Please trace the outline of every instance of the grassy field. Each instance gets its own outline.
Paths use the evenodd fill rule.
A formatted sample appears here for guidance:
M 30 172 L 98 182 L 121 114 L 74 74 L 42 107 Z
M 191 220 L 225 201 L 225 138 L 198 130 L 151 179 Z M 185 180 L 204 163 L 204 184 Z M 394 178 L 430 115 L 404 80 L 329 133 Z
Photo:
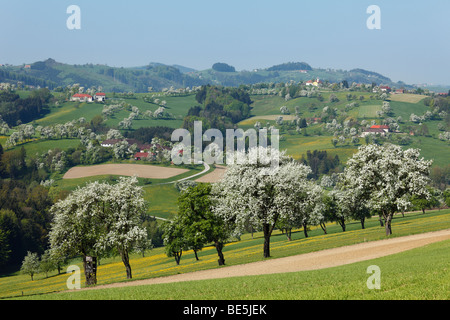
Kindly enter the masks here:
M 164 284 L 108 289 L 93 290 L 84 292 L 73 292 L 46 296 L 45 299 L 70 300 L 183 300 L 446 300 L 450 299 L 449 287 L 450 283 L 450 271 L 448 260 L 450 253 L 450 241 L 444 241 L 390 256 L 343 266 L 320 270 L 243 277 Z M 380 290 L 369 290 L 366 283 L 369 276 L 366 272 L 369 265 L 377 265 L 381 271 Z
M 133 120 L 132 129 L 135 130 L 142 127 L 164 126 L 176 129 L 177 128 L 181 128 L 183 124 L 183 119 L 190 108 L 198 104 L 195 99 L 195 95 L 187 95 L 189 96 L 171 97 L 156 97 L 162 101 L 166 101 L 166 111 L 174 116 L 174 119 L 139 119 Z M 134 106 L 138 107 L 142 114 L 149 110 L 153 112 L 157 110 L 160 106 L 143 101 L 144 96 L 149 96 L 149 94 L 135 94 L 136 99 L 125 99 L 124 101 Z M 122 110 L 106 121 L 106 125 L 113 127 L 116 127 L 120 121 L 129 116 L 130 111 L 126 110 Z
M 347 232 L 342 232 L 341 228 L 334 224 L 328 224 L 328 235 L 323 234 L 321 228 L 311 228 L 307 239 L 301 230 L 296 230 L 292 235 L 292 241 L 288 241 L 285 236 L 278 231 L 274 232 L 271 241 L 271 250 L 272 258 L 276 258 L 311 252 L 369 241 L 385 239 L 384 229 L 376 219 L 371 219 L 366 222 L 366 229 L 361 230 L 359 222 L 348 222 Z M 179 266 L 176 265 L 173 258 L 168 258 L 165 254 L 163 248 L 157 248 L 147 253 L 145 258 L 135 254 L 130 257 L 134 280 L 158 277 L 206 269 L 217 268 L 217 253 L 213 247 L 206 247 L 199 253 L 200 261 L 196 261 L 192 251 L 184 252 Z M 67 277 L 65 274 L 58 275 L 53 271 L 47 278 L 44 274 L 35 275 L 35 280 L 31 281 L 30 276 L 17 273 L 5 275 L 0 279 L 0 298 L 15 297 L 23 295 L 28 297 L 45 293 L 65 290 Z M 397 215 L 394 219 L 392 227 L 394 237 L 446 229 L 450 229 L 450 209 L 438 211 L 428 212 L 424 215 L 420 213 L 407 214 L 404 218 Z M 250 234 L 243 235 L 240 241 L 231 242 L 225 246 L 224 253 L 227 265 L 235 265 L 262 260 L 263 244 L 264 240 L 261 233 L 255 233 L 252 238 Z M 98 284 L 104 284 L 125 281 L 126 277 L 123 265 L 118 257 L 103 258 L 98 269 Z M 81 265 L 79 260 L 74 260 L 69 263 Z M 78 293 L 77 299 L 83 299 L 82 293 Z M 42 300 L 48 296 L 41 296 L 36 297 Z M 65 297 L 60 295 L 56 299 Z
M 382 105 L 380 104 L 376 105 L 363 105 L 358 108 L 358 110 L 357 117 L 363 119 L 374 119 L 378 118 L 376 112 L 381 110 Z
M 28 155 L 33 155 L 33 157 L 37 153 L 41 154 L 49 150 L 53 149 L 58 148 L 62 150 L 65 150 L 69 148 L 76 148 L 80 143 L 80 139 L 59 139 L 57 140 L 37 140 L 24 143 L 19 145 L 13 148 L 16 149 L 20 148 L 23 146 L 25 150 Z
M 344 163 L 357 151 L 357 147 L 352 145 L 344 146 L 339 146 L 335 148 L 332 143 L 332 136 L 314 136 L 292 135 L 284 135 L 285 140 L 280 141 L 280 149 L 288 151 L 286 153 L 291 156 L 295 159 L 300 159 L 302 155 L 306 155 L 307 151 L 320 150 L 325 150 L 328 154 L 333 156 L 338 155 L 342 163 Z
M 102 114 L 103 104 L 97 103 L 84 103 L 70 102 L 66 102 L 57 107 L 53 105 L 50 109 L 50 113 L 45 116 L 44 118 L 36 120 L 36 123 L 43 126 L 52 125 L 60 123 L 61 124 L 84 117 L 88 123 L 94 116 Z
M 391 98 L 390 96 L 391 101 L 395 101 L 413 103 L 417 103 L 427 97 L 428 96 L 423 95 L 411 94 L 391 94 Z

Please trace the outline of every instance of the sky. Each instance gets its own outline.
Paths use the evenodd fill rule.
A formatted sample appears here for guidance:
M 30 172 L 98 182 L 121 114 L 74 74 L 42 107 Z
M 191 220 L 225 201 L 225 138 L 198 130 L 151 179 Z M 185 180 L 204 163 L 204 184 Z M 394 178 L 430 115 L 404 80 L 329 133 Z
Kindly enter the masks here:
M 285 62 L 307 62 L 314 68 L 350 69 L 359 68 L 380 73 L 396 81 L 403 81 L 409 84 L 427 83 L 431 84 L 450 85 L 450 0 L 431 0 L 425 1 L 407 0 L 329 0 L 223 0 L 130 0 L 126 1 L 86 0 L 0 0 L 0 64 L 21 65 L 52 58 L 59 62 L 74 64 L 96 63 L 119 67 L 143 66 L 151 62 L 182 65 L 200 70 L 209 69 L 215 62 L 225 62 L 240 70 L 249 70 L 268 67 Z M 80 29 L 69 30 L 66 22 L 72 16 L 66 10 L 71 4 L 80 7 Z M 366 21 L 373 15 L 367 12 L 367 8 L 373 4 L 380 8 L 380 29 L 369 29 Z

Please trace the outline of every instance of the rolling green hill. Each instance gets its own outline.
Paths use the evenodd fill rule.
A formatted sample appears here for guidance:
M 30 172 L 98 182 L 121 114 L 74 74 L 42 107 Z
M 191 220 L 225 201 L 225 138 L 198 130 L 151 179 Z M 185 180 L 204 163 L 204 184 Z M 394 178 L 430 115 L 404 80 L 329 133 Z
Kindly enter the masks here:
M 246 85 L 265 82 L 271 82 L 276 83 L 294 81 L 305 81 L 318 78 L 332 83 L 346 81 L 350 84 L 354 82 L 361 83 L 373 83 L 401 87 L 405 87 L 404 82 L 395 83 L 388 78 L 380 74 L 362 69 L 344 70 L 313 68 L 306 63 L 287 63 L 264 69 L 249 71 L 244 70 L 231 72 L 223 72 L 212 69 L 197 71 L 191 68 L 177 65 L 169 66 L 158 63 L 151 63 L 145 66 L 130 68 L 121 68 L 95 64 L 71 65 L 58 62 L 52 59 L 31 63 L 27 69 L 23 66 L 5 66 L 0 69 L 0 82 L 14 82 L 20 81 L 26 85 L 48 87 L 52 89 L 77 83 L 84 87 L 101 86 L 105 92 L 148 92 L 149 87 L 158 90 L 171 87 L 182 88 L 210 84 L 228 86 Z

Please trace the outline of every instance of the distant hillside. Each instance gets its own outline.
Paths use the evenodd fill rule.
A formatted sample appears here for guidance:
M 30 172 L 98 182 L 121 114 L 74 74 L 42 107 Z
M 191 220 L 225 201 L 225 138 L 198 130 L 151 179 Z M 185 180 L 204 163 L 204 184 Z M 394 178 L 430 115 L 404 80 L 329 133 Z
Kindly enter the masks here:
M 267 69 L 267 71 L 289 71 L 308 70 L 312 70 L 311 66 L 309 64 L 302 62 L 288 62 L 290 63 L 286 63 L 278 65 L 273 66 Z
M 313 68 L 305 62 L 292 62 L 276 65 L 266 69 L 259 69 L 251 71 L 237 71 L 232 68 L 225 69 L 216 67 L 211 69 L 200 71 L 178 65 L 170 66 L 158 63 L 151 63 L 146 66 L 131 68 L 119 68 L 96 64 L 72 65 L 57 62 L 51 58 L 44 61 L 39 61 L 27 66 L 6 66 L 0 67 L 0 82 L 21 82 L 26 85 L 46 87 L 52 89 L 77 83 L 85 87 L 100 86 L 107 92 L 148 92 L 148 88 L 152 87 L 155 91 L 172 86 L 176 88 L 198 86 L 207 84 L 229 86 L 235 86 L 252 84 L 264 82 L 271 82 L 276 83 L 294 81 L 298 82 L 319 78 L 324 81 L 335 82 L 341 82 L 345 80 L 349 83 L 355 82 L 360 83 L 374 83 L 378 85 L 405 86 L 405 83 L 394 83 L 388 78 L 378 73 L 360 69 L 354 69 L 349 71 L 328 69 Z

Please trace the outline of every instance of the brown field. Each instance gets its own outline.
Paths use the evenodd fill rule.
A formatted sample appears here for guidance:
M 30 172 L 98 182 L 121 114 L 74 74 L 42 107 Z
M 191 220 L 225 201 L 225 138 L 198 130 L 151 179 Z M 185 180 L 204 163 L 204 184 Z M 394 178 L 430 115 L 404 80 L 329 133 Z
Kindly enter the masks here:
M 105 165 L 100 165 L 84 167 L 76 167 L 72 168 L 64 175 L 63 179 L 72 179 L 103 175 L 136 176 L 141 178 L 162 179 L 170 178 L 179 175 L 188 171 L 187 169 L 171 168 L 148 165 L 130 164 L 103 164 Z
M 196 180 L 195 179 L 196 182 L 205 183 L 213 183 L 219 181 L 223 176 L 226 170 L 226 167 L 224 166 L 216 165 L 216 166 L 215 170 L 211 172 Z
M 413 103 L 417 103 L 423 99 L 427 97 L 428 96 L 423 95 L 411 94 L 391 94 L 390 99 L 392 101 L 404 102 Z

